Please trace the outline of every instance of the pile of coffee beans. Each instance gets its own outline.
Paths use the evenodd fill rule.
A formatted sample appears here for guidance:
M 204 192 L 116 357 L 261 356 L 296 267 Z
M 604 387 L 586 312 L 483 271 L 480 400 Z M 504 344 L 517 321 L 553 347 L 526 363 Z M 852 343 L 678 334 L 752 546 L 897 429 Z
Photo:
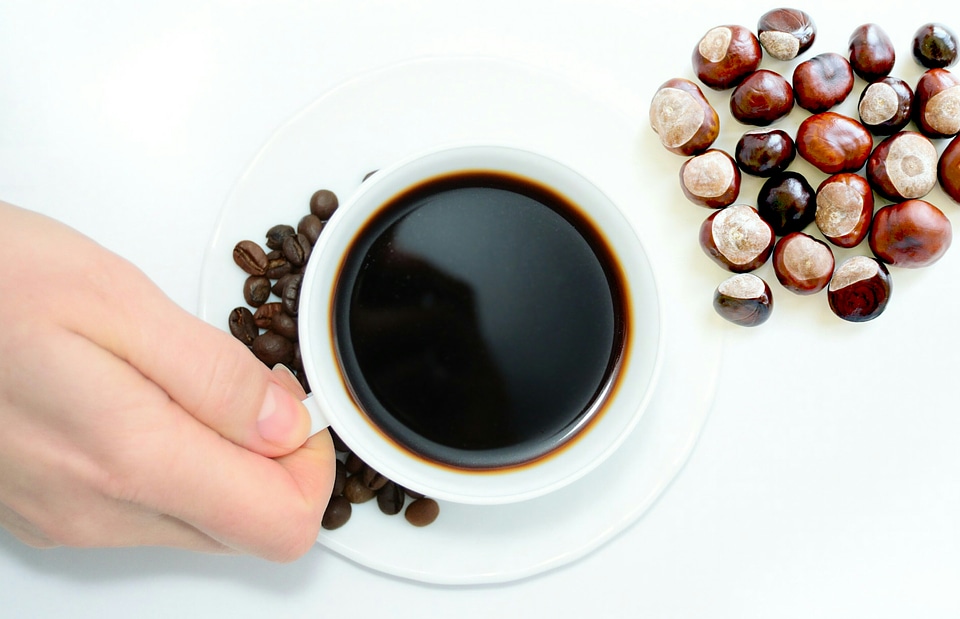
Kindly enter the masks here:
M 863 322 L 880 316 L 890 299 L 892 277 L 888 267 L 923 268 L 940 259 L 952 243 L 952 222 L 927 196 L 938 184 L 949 198 L 960 203 L 960 79 L 947 69 L 958 61 L 958 37 L 945 25 L 930 22 L 917 28 L 910 46 L 914 62 L 924 71 L 913 87 L 892 74 L 896 57 L 893 41 L 879 25 L 869 23 L 852 30 L 845 53 L 828 51 L 804 58 L 815 42 L 818 28 L 809 14 L 794 8 L 774 8 L 760 16 L 755 30 L 734 24 L 709 29 L 692 48 L 693 78 L 675 77 L 661 84 L 650 103 L 650 124 L 665 149 L 687 158 L 680 167 L 680 190 L 691 203 L 715 210 L 701 223 L 700 247 L 717 264 L 733 274 L 714 291 L 714 308 L 725 319 L 743 326 L 758 326 L 772 314 L 773 296 L 768 285 L 753 272 L 773 257 L 773 271 L 782 288 L 795 294 L 814 295 L 824 289 L 831 312 L 848 322 Z M 710 91 L 729 91 L 730 117 L 745 128 L 735 148 L 716 148 L 722 120 L 700 86 Z M 755 201 L 743 202 L 740 197 L 742 174 L 764 180 Z M 776 126 L 798 108 L 806 112 L 795 133 Z M 858 87 L 857 112 L 846 115 L 840 107 Z M 834 251 L 844 251 L 866 245 L 868 250 L 834 261 Z M 795 160 L 808 162 L 815 170 L 808 173 L 789 168 Z M 783 70 L 792 66 L 792 77 Z
M 233 261 L 248 275 L 243 284 L 242 293 L 245 304 L 235 308 L 229 313 L 228 326 L 231 334 L 246 345 L 259 360 L 271 368 L 281 363 L 290 370 L 308 394 L 312 391 L 305 374 L 300 349 L 298 330 L 298 309 L 303 273 L 316 243 L 326 224 L 339 205 L 338 196 L 330 190 L 322 189 L 315 192 L 309 200 L 309 210 L 296 225 L 278 224 L 268 229 L 262 244 L 248 239 L 238 241 L 233 250 Z M 338 529 L 350 519 L 353 506 L 375 499 L 380 511 L 388 516 L 403 512 L 408 523 L 419 527 L 431 524 L 439 515 L 439 506 L 436 501 L 401 487 L 381 475 L 366 464 L 331 430 L 338 457 L 334 488 L 321 525 L 328 530 Z

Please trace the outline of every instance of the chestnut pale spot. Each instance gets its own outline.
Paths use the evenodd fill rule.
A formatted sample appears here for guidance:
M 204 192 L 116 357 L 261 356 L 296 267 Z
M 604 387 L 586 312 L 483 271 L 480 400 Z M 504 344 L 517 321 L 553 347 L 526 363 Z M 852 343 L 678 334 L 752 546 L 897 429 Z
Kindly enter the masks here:
M 724 59 L 726 55 L 733 36 L 731 29 L 727 27 L 716 27 L 707 32 L 698 44 L 698 50 L 701 56 L 711 62 L 718 62 Z
M 655 95 L 651 104 L 650 115 L 651 126 L 658 135 L 663 145 L 669 148 L 676 148 L 685 144 L 697 133 L 705 118 L 705 110 L 693 95 L 677 88 L 662 88 Z
M 841 237 L 853 231 L 860 219 L 863 208 L 863 198 L 861 194 L 851 187 L 843 183 L 833 182 L 824 186 L 817 194 L 816 224 L 823 234 L 830 237 Z
M 960 84 L 942 90 L 930 98 L 925 109 L 924 115 L 927 122 L 934 131 L 946 135 L 950 135 L 960 132 Z
M 834 261 L 829 248 L 810 237 L 802 235 L 791 238 L 784 248 L 783 261 L 788 271 L 795 274 L 800 280 L 813 280 L 832 270 Z
M 772 232 L 769 227 L 750 206 L 740 204 L 728 207 L 718 213 L 712 223 L 712 234 L 716 242 L 718 251 L 732 263 L 738 265 L 744 265 L 754 260 L 768 247 L 772 240 Z
M 720 293 L 732 298 L 745 299 L 753 299 L 758 298 L 765 294 L 765 285 L 762 279 L 750 273 L 735 274 L 722 282 L 718 288 Z
M 874 260 L 865 256 L 853 256 L 847 260 L 838 268 L 829 285 L 829 290 L 832 291 L 838 290 L 868 279 L 877 275 L 879 271 L 879 264 Z
M 922 197 L 931 191 L 937 182 L 936 170 L 938 155 L 936 148 L 931 141 L 918 134 L 904 133 L 891 143 L 890 148 L 884 163 L 888 177 L 898 192 L 906 199 Z
M 868 86 L 859 104 L 859 114 L 863 122 L 872 125 L 879 125 L 894 117 L 899 108 L 899 99 L 895 90 L 887 84 L 879 82 Z
M 723 195 L 734 182 L 735 169 L 729 157 L 718 151 L 714 151 L 692 158 L 683 170 L 683 183 L 691 193 L 706 198 L 713 198 Z
M 796 57 L 799 52 L 800 42 L 798 38 L 792 34 L 778 31 L 765 31 L 758 35 L 759 41 L 771 56 L 780 60 L 790 60 Z

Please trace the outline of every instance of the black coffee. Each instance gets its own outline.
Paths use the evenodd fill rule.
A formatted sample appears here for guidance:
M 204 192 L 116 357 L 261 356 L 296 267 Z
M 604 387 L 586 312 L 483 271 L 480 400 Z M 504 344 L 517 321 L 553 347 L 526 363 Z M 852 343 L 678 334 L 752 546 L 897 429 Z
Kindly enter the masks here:
M 568 440 L 597 410 L 621 359 L 627 325 L 622 274 L 602 236 L 583 218 L 579 208 L 550 190 L 520 178 L 493 172 L 473 172 L 431 179 L 387 203 L 361 230 L 344 262 L 334 299 L 334 331 L 344 376 L 356 400 L 379 430 L 427 459 L 461 467 L 486 468 L 512 466 L 538 458 Z

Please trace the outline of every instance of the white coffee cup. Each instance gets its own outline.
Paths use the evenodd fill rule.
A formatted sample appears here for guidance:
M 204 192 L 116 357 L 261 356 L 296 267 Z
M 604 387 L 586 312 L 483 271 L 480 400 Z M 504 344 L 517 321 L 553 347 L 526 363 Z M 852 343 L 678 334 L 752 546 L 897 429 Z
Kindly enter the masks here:
M 396 483 L 436 499 L 473 504 L 496 504 L 526 500 L 556 490 L 586 475 L 615 451 L 632 430 L 648 405 L 659 374 L 663 343 L 660 300 L 650 262 L 633 228 L 616 205 L 592 182 L 562 163 L 533 152 L 496 145 L 461 145 L 436 148 L 379 169 L 342 203 L 321 233 L 303 276 L 299 310 L 300 347 L 306 375 L 314 393 L 305 401 L 313 419 L 313 432 L 328 426 L 368 465 Z M 594 415 L 573 437 L 541 457 L 502 467 L 469 467 L 436 460 L 398 441 L 369 417 L 351 385 L 338 351 L 333 302 L 345 259 L 354 250 L 360 232 L 397 196 L 431 179 L 478 170 L 522 178 L 549 188 L 575 206 L 605 243 L 620 269 L 625 331 L 617 367 L 593 404 Z

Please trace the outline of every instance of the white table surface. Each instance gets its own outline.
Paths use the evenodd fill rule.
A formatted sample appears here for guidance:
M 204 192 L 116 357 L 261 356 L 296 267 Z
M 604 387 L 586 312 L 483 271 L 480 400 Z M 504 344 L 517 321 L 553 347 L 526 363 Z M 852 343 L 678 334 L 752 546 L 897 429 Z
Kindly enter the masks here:
M 0 531 L 0 617 L 240 616 L 541 617 L 959 617 L 960 611 L 960 414 L 957 397 L 960 248 L 953 248 L 939 264 L 922 271 L 895 270 L 894 298 L 883 317 L 865 325 L 843 325 L 824 310 L 825 298 L 790 297 L 765 268 L 779 303 L 770 322 L 758 329 L 727 328 L 723 367 L 714 407 L 688 464 L 643 518 L 602 547 L 571 564 L 515 583 L 481 586 L 435 586 L 384 576 L 318 547 L 298 562 L 281 566 L 250 558 L 208 556 L 167 549 L 33 550 Z M 69 2 L 0 0 L 0 198 L 57 217 L 136 263 L 183 307 L 197 308 L 200 265 L 221 207 L 242 171 L 280 124 L 346 78 L 404 59 L 451 54 L 476 54 L 521 61 L 559 73 L 637 115 L 638 143 L 653 157 L 667 157 L 646 132 L 647 105 L 655 87 L 673 75 L 690 76 L 689 51 L 705 30 L 727 22 L 753 27 L 768 3 L 641 2 L 637 0 L 523 0 L 370 2 L 240 1 Z M 898 2 L 844 4 L 811 0 L 804 5 L 820 27 L 815 52 L 845 51 L 848 34 L 864 21 L 879 23 L 897 42 L 897 75 L 916 76 L 908 45 L 916 26 L 936 19 L 960 29 L 960 8 Z M 648 208 L 672 208 L 693 223 L 706 216 L 675 191 L 650 196 Z M 937 190 L 931 196 L 956 225 L 960 207 Z M 7 321 L 23 310 L 14 299 L 3 299 Z M 707 259 L 693 267 L 722 280 Z M 690 303 L 710 303 L 709 292 Z M 726 98 L 710 93 L 719 108 Z

